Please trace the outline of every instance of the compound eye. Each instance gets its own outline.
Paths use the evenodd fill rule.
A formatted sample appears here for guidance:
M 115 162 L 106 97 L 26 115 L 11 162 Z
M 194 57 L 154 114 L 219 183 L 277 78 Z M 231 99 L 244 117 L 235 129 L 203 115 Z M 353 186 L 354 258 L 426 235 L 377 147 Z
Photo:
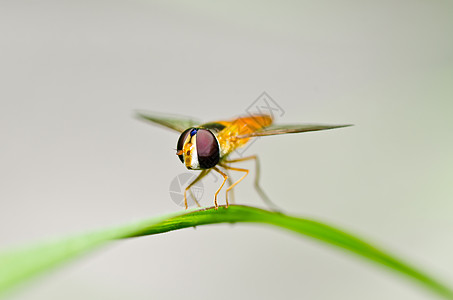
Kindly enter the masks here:
M 216 138 L 212 132 L 206 129 L 199 129 L 196 134 L 196 144 L 198 157 L 198 161 L 201 168 L 206 169 L 214 167 L 218 163 L 220 158 L 219 151 L 219 145 Z
M 188 128 L 190 129 L 185 130 L 180 136 L 177 143 L 177 153 L 182 153 L 183 147 L 184 147 L 184 143 L 186 139 L 190 132 L 193 128 Z M 178 156 L 182 163 L 184 163 L 184 158 L 182 154 L 178 155 Z

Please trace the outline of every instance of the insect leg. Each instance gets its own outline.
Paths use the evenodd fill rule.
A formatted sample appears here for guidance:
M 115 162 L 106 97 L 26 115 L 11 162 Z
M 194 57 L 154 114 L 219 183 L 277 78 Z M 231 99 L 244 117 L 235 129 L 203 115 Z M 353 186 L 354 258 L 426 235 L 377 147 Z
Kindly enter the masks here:
M 187 190 L 189 191 L 190 196 L 195 202 L 198 207 L 202 207 L 201 206 L 198 201 L 194 195 L 192 191 L 192 189 Z
M 215 209 L 218 209 L 218 205 L 217 198 L 218 194 L 224 185 L 228 178 L 227 174 L 226 174 L 220 170 L 216 167 L 213 167 L 214 170 L 221 174 L 224 178 L 223 182 L 216 192 L 215 194 L 215 198 L 214 202 L 215 206 Z M 227 203 L 227 208 L 228 206 L 228 201 Z
M 219 164 L 226 169 L 238 171 L 245 172 L 245 174 L 238 180 L 233 184 L 227 188 L 226 193 L 226 204 L 228 208 L 228 194 L 230 190 L 231 190 L 240 182 L 249 174 L 249 170 L 240 168 L 236 168 L 232 167 L 222 164 Z
M 188 209 L 188 204 L 186 195 L 187 189 L 190 192 L 192 197 L 196 203 L 199 208 L 200 206 L 200 205 L 196 198 L 194 196 L 190 188 L 199 181 L 210 172 L 210 169 L 206 170 L 202 170 L 201 172 L 194 181 L 193 181 L 185 188 L 184 195 L 184 199 L 185 209 Z
M 255 162 L 255 175 L 254 186 L 256 190 L 264 202 L 274 211 L 278 211 L 280 210 L 270 199 L 266 194 L 259 184 L 260 174 L 260 163 L 258 158 L 256 154 L 251 156 L 245 157 L 237 159 L 224 161 L 224 163 L 232 163 L 244 161 L 253 159 Z
M 228 172 L 224 172 L 226 173 L 228 177 L 227 182 L 228 180 L 228 185 L 231 186 L 233 185 L 233 181 L 231 177 Z M 231 200 L 230 203 L 233 204 L 235 204 L 235 201 L 234 190 L 231 190 L 231 198 L 230 196 Z

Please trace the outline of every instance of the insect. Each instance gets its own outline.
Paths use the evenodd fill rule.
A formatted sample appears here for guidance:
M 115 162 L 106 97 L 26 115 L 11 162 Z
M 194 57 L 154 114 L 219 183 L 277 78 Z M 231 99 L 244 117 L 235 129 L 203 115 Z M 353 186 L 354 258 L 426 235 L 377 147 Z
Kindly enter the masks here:
M 229 186 L 226 190 L 226 207 L 229 207 L 229 192 L 249 174 L 249 170 L 244 168 L 232 167 L 228 164 L 250 160 L 254 160 L 256 170 L 254 186 L 261 197 L 271 208 L 276 208 L 259 185 L 260 164 L 257 156 L 253 155 L 236 159 L 229 159 L 230 154 L 235 150 L 247 144 L 251 139 L 256 137 L 324 130 L 350 126 L 346 125 L 300 124 L 274 125 L 272 116 L 266 114 L 252 115 L 235 118 L 229 120 L 201 123 L 193 118 L 138 111 L 137 116 L 142 119 L 164 126 L 180 133 L 177 143 L 176 154 L 184 165 L 190 170 L 201 170 L 198 176 L 185 188 L 184 195 L 185 208 L 188 209 L 187 193 L 192 186 L 212 171 L 218 172 L 223 178 L 223 182 L 217 190 L 214 197 L 214 203 L 216 210 L 218 206 L 217 195 L 228 180 Z M 238 171 L 244 173 L 242 177 L 233 183 L 227 171 Z M 196 198 L 192 197 L 198 206 L 200 206 Z

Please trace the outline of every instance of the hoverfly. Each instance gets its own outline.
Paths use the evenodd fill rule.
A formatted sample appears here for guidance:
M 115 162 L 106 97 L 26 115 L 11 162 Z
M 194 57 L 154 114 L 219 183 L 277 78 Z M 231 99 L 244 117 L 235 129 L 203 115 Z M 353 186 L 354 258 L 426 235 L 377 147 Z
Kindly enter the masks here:
M 156 123 L 181 133 L 177 142 L 176 154 L 184 165 L 190 170 L 201 170 L 200 174 L 184 190 L 184 202 L 186 210 L 188 206 L 186 192 L 196 183 L 213 170 L 223 176 L 223 182 L 217 190 L 214 197 L 214 203 L 216 210 L 218 206 L 217 196 L 228 179 L 230 185 L 226 190 L 226 207 L 229 207 L 228 195 L 231 190 L 249 174 L 249 170 L 230 166 L 229 164 L 254 159 L 256 170 L 254 186 L 261 197 L 270 207 L 276 207 L 266 195 L 259 185 L 259 161 L 257 156 L 253 155 L 236 159 L 229 159 L 229 155 L 235 150 L 247 144 L 251 138 L 256 137 L 323 130 L 345 127 L 352 125 L 294 124 L 280 125 L 274 125 L 272 116 L 267 114 L 253 115 L 235 118 L 230 120 L 201 123 L 192 118 L 186 117 L 165 115 L 158 113 L 138 112 L 137 117 Z M 243 172 L 243 176 L 233 183 L 229 175 L 227 174 L 228 170 Z M 198 206 L 200 206 L 196 198 L 192 197 Z

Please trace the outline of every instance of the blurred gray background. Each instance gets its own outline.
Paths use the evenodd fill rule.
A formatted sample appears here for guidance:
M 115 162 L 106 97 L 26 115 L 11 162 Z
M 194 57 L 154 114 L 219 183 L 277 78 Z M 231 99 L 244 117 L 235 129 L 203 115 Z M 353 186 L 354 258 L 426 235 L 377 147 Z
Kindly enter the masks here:
M 142 109 L 189 115 L 208 121 L 239 116 L 265 90 L 286 112 L 277 122 L 354 123 L 352 128 L 312 133 L 261 138 L 246 151 L 259 154 L 262 162 L 262 185 L 274 202 L 292 214 L 320 219 L 365 237 L 453 284 L 453 156 L 453 4 L 449 1 L 230 1 L 216 4 L 208 1 L 0 1 L 0 247 L 103 227 L 181 210 L 169 197 L 169 184 L 177 175 L 187 171 L 174 154 L 177 134 L 133 119 L 133 110 Z M 204 299 L 274 299 L 283 295 L 290 299 L 432 299 L 432 295 L 397 275 L 341 251 L 275 228 L 241 224 L 208 226 L 115 243 L 71 263 L 27 285 L 26 289 L 16 292 L 11 299 Z M 235 189 L 238 203 L 262 205 L 249 177 Z M 203 204 L 210 205 L 216 184 L 213 177 L 206 179 Z M 241 166 L 253 168 L 252 162 Z

